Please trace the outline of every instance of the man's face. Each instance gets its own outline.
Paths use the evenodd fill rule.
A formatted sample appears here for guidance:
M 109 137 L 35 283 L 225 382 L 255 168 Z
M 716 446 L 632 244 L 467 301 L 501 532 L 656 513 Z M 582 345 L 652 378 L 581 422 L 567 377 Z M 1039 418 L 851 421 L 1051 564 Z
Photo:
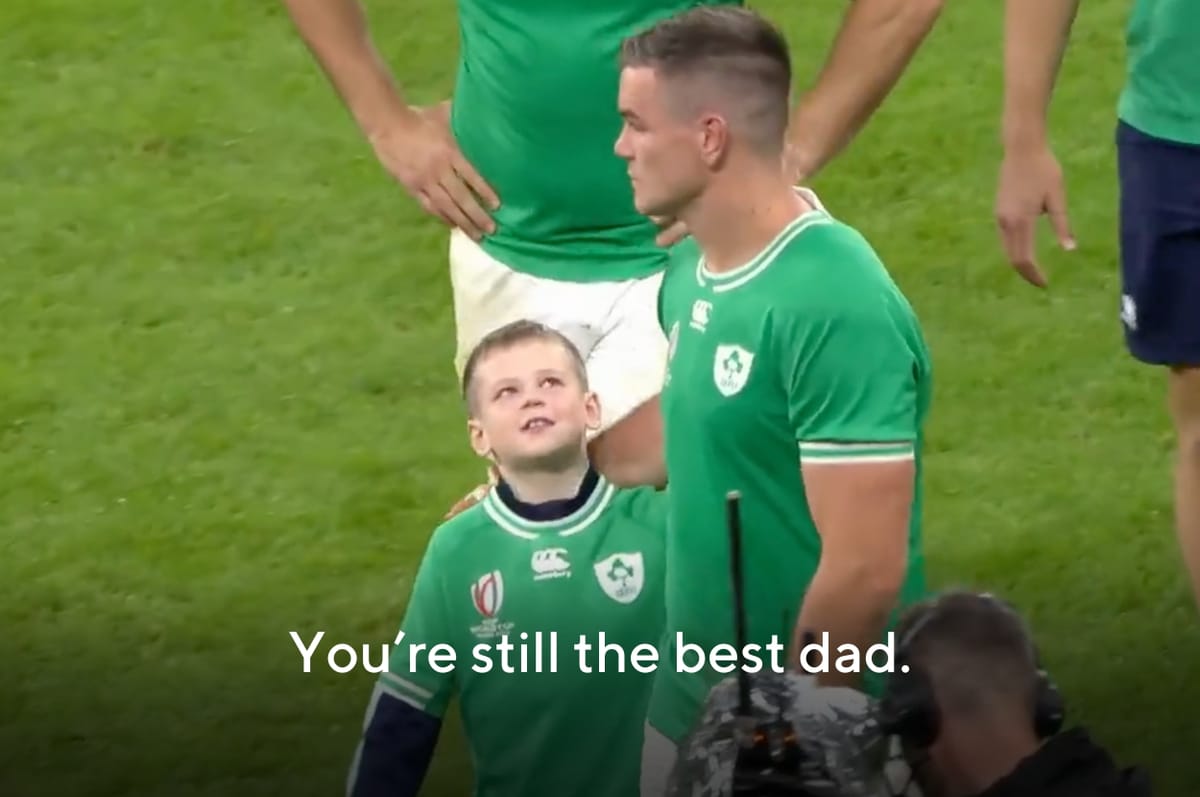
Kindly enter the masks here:
M 626 161 L 637 210 L 644 215 L 673 217 L 702 191 L 707 178 L 707 170 L 700 153 L 704 132 L 698 124 L 680 118 L 679 112 L 669 104 L 668 88 L 652 69 L 647 67 L 631 67 L 623 70 L 620 79 L 618 104 L 624 123 L 614 148 L 616 154 Z
M 500 467 L 521 470 L 555 471 L 575 465 L 583 454 L 586 430 L 599 424 L 599 407 L 595 396 L 585 390 L 573 365 L 570 353 L 555 341 L 531 340 L 492 352 L 477 365 L 473 388 L 475 411 L 469 425 L 473 448 L 482 456 L 492 455 Z

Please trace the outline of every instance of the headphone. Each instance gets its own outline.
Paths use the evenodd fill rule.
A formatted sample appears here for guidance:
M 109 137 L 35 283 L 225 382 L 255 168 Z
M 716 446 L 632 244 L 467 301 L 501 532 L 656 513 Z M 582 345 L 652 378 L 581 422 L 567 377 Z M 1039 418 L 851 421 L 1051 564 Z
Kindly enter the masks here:
M 897 644 L 895 669 L 890 676 L 879 704 L 880 725 L 885 732 L 899 737 L 912 748 L 927 749 L 937 741 L 941 728 L 941 719 L 930 676 L 912 662 L 910 652 L 919 635 L 940 615 L 943 604 L 936 599 L 929 607 L 921 610 L 911 628 Z M 1029 657 L 1037 671 L 1034 711 L 1034 730 L 1040 740 L 1054 735 L 1061 729 L 1065 716 L 1065 702 L 1057 687 L 1043 667 L 1038 652 L 1024 623 L 1013 607 L 987 592 L 971 596 L 994 609 L 1016 618 L 1024 632 Z

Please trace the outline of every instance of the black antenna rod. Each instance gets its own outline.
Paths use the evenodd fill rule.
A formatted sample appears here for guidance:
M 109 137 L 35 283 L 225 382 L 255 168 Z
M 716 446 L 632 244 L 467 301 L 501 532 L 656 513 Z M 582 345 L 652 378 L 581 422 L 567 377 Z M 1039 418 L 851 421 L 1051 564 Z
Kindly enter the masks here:
M 739 491 L 734 490 L 727 493 L 726 500 L 728 529 L 730 538 L 732 581 L 735 615 L 734 619 L 737 648 L 740 656 L 747 643 L 742 555 L 742 544 L 741 523 L 739 511 L 741 497 Z M 743 667 L 738 667 L 739 713 L 747 717 L 751 715 L 751 703 L 749 678 Z

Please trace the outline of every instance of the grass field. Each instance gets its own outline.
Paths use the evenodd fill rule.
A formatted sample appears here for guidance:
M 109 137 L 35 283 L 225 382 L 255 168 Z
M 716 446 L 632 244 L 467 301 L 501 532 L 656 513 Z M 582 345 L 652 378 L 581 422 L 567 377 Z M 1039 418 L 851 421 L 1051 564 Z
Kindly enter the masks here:
M 0 115 L 7 121 L 0 145 L 0 565 L 0 796 L 14 797 L 326 795 L 340 791 L 370 685 L 370 674 L 302 673 L 289 630 L 360 644 L 389 641 L 403 609 L 414 567 L 436 520 L 478 477 L 454 394 L 452 323 L 444 235 L 379 169 L 275 3 L 14 0 L 0 7 Z M 1082 9 L 1054 111 L 1055 141 L 1067 173 L 1079 250 L 1064 256 L 1042 241 L 1052 289 L 1031 290 L 1004 266 L 989 211 L 998 163 L 999 3 L 953 3 L 906 79 L 861 138 L 816 184 L 827 204 L 873 239 L 923 317 L 936 361 L 937 398 L 929 438 L 927 544 L 935 583 L 987 585 L 1012 597 L 1030 614 L 1074 714 L 1121 756 L 1151 766 L 1163 795 L 1194 795 L 1197 776 L 1198 628 L 1176 555 L 1170 512 L 1170 441 L 1160 373 L 1133 365 L 1122 351 L 1117 311 L 1113 111 L 1122 76 L 1124 2 L 1091 0 Z M 379 41 L 417 103 L 440 99 L 450 92 L 456 19 L 448 0 L 407 0 L 372 6 Z M 801 76 L 819 63 L 842 2 L 773 0 L 759 4 L 790 31 Z M 456 726 L 449 729 L 425 794 L 464 793 L 470 777 Z

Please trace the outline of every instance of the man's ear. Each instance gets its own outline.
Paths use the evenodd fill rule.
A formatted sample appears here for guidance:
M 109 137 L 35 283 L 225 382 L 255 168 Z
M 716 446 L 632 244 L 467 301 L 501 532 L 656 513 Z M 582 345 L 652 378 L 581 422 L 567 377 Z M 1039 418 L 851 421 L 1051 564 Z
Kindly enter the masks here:
M 599 430 L 602 419 L 602 410 L 598 396 L 595 392 L 588 391 L 585 395 L 584 403 L 586 428 L 592 431 Z
M 725 118 L 717 114 L 709 114 L 704 116 L 700 123 L 699 140 L 701 156 L 710 169 L 716 169 L 725 161 L 729 153 L 731 138 L 728 122 Z

